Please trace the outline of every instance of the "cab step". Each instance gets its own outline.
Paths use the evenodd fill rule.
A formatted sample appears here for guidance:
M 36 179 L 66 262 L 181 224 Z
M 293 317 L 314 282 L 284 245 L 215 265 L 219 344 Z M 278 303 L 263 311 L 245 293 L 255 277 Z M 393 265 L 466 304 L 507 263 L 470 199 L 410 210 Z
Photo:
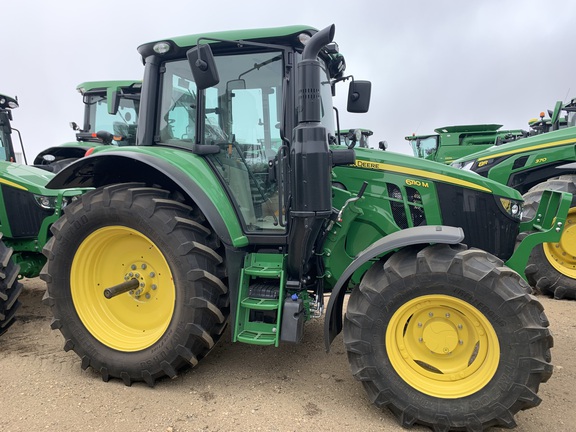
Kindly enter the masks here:
M 279 345 L 281 316 L 285 293 L 284 255 L 280 254 L 258 253 L 248 254 L 245 260 L 245 265 L 241 272 L 239 293 L 233 341 L 237 341 L 257 345 Z

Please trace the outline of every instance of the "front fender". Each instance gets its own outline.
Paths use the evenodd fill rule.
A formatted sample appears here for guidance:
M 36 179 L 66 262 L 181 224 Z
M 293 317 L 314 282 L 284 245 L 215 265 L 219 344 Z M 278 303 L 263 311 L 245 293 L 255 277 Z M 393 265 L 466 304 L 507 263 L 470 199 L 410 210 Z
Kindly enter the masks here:
M 394 250 L 411 245 L 436 243 L 447 244 L 458 244 L 464 239 L 464 233 L 461 228 L 446 226 L 419 226 L 398 231 L 384 237 L 374 243 L 363 251 L 359 253 L 342 274 L 332 291 L 326 311 L 324 330 L 325 347 L 329 352 L 332 341 L 342 331 L 342 315 L 343 305 L 347 283 L 356 270 L 369 261 Z
M 75 187 L 98 187 L 118 183 L 141 182 L 151 185 L 157 185 L 170 191 L 179 192 L 185 195 L 201 210 L 220 239 L 229 246 L 240 247 L 247 245 L 248 241 L 244 235 L 239 221 L 230 199 L 208 163 L 203 158 L 186 151 L 170 148 L 146 147 L 128 147 L 123 150 L 111 148 L 100 151 L 88 157 L 82 158 L 63 169 L 48 183 L 47 188 L 56 189 Z

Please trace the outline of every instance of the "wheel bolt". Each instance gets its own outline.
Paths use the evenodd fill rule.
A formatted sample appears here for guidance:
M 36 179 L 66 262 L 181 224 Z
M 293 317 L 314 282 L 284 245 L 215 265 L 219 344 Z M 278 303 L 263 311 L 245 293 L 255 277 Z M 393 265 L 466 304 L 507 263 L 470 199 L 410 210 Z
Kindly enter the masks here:
M 146 264 L 142 264 L 141 267 L 144 271 L 147 267 L 147 265 Z
M 429 314 L 429 317 L 433 317 L 434 313 L 433 315 L 433 312 L 429 312 L 428 316 Z
M 137 266 L 134 264 L 132 264 L 131 267 L 132 270 L 136 270 Z
M 135 273 L 134 276 L 134 277 L 138 279 L 139 277 L 140 279 L 140 274 L 139 273 Z
M 155 276 L 155 273 L 154 272 L 150 272 L 150 275 L 148 275 L 152 278 L 156 277 Z
M 151 297 L 149 293 L 146 293 L 145 296 L 146 299 L 150 299 L 150 297 Z
M 131 278 L 134 276 L 133 272 L 131 272 L 127 275 Z
M 422 327 L 422 323 L 420 322 L 419 321 L 417 325 L 419 326 L 417 327 Z
M 463 327 L 462 324 L 458 324 L 458 329 L 462 330 Z
M 421 337 L 418 339 L 421 344 L 423 342 L 423 338 Z
M 463 345 L 464 341 L 463 343 L 463 340 L 459 340 L 459 344 L 462 345 Z
M 140 285 L 141 288 L 144 288 L 145 287 L 145 283 L 143 282 L 141 282 Z
M 450 318 L 450 313 L 446 313 L 445 316 L 446 318 Z
M 152 290 L 156 290 L 157 289 L 157 285 L 156 284 L 152 284 L 151 288 Z

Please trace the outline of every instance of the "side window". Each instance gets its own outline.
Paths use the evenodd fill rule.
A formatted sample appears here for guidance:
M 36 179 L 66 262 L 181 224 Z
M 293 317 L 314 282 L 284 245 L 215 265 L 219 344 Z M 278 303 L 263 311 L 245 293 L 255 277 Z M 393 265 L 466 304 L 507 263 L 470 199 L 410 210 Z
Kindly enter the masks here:
M 164 76 L 164 81 L 162 86 L 161 107 L 158 129 L 160 133 L 160 141 L 165 143 L 174 144 L 191 144 L 194 140 L 196 121 L 196 86 L 191 77 L 186 76 L 192 74 L 179 64 L 174 64 L 170 63 L 166 65 L 167 71 Z

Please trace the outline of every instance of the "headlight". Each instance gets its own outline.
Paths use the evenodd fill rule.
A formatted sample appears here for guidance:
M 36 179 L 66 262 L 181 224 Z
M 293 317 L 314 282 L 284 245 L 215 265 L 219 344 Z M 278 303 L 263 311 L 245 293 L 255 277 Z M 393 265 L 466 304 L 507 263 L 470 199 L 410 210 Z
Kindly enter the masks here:
M 34 195 L 34 197 L 36 201 L 39 206 L 45 209 L 54 209 L 55 207 L 55 197 L 44 196 L 40 195 Z
M 521 219 L 522 212 L 523 206 L 522 208 L 522 203 L 517 201 L 505 198 L 500 198 L 500 202 L 503 208 L 507 214 L 516 219 Z
M 471 161 L 459 162 L 455 162 L 450 165 L 452 166 L 459 169 L 470 171 L 476 160 L 469 160 Z

